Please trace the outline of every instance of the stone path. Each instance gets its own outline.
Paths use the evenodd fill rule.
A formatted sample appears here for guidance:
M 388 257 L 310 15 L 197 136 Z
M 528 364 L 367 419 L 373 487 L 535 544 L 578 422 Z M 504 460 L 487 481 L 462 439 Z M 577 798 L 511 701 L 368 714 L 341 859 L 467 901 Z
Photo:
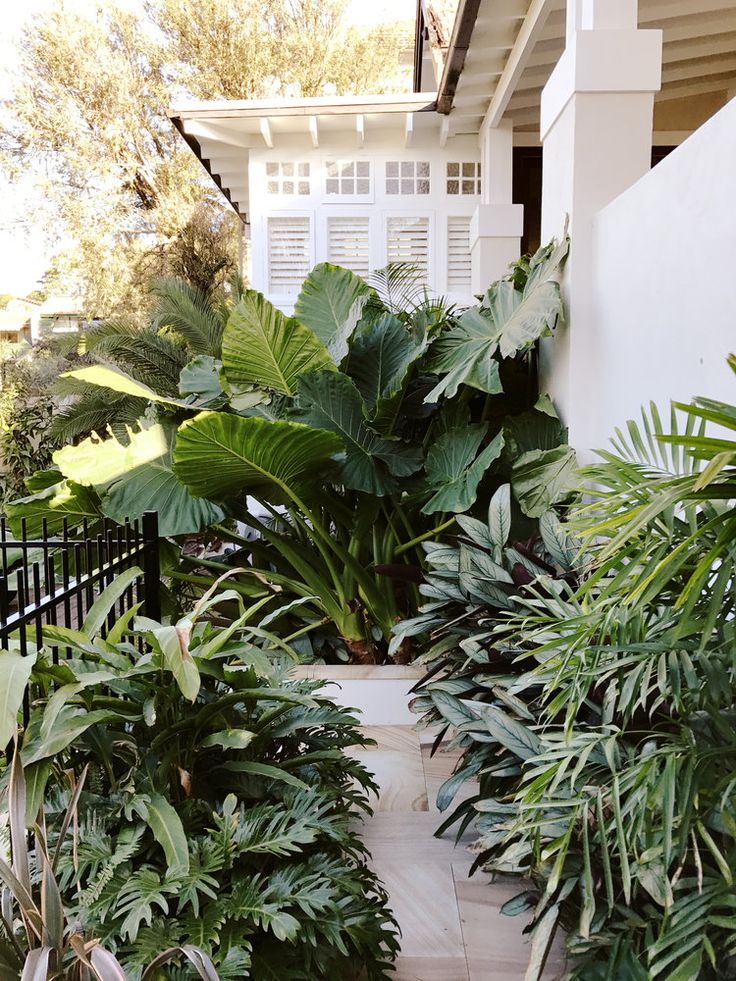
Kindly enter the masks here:
M 402 949 L 394 981 L 523 981 L 529 956 L 529 942 L 522 934 L 525 917 L 511 918 L 500 913 L 501 905 L 521 891 L 518 880 L 490 881 L 489 877 L 477 872 L 471 879 L 467 874 L 473 859 L 465 847 L 474 838 L 470 832 L 456 848 L 453 834 L 441 840 L 433 836 L 441 820 L 435 806 L 436 790 L 452 772 L 458 756 L 444 749 L 430 757 L 431 737 L 414 730 L 415 717 L 408 711 L 408 690 L 422 673 L 412 667 L 374 668 L 305 667 L 297 669 L 299 674 L 336 681 L 336 685 L 327 690 L 339 703 L 361 709 L 366 734 L 377 742 L 374 748 L 353 751 L 375 775 L 380 788 L 374 815 L 363 822 L 362 835 L 372 855 L 374 866 L 387 888 L 393 910 L 402 929 Z M 546 981 L 564 977 L 564 956 L 558 945 L 550 958 L 545 974 Z M 472 795 L 470 785 L 462 792 Z

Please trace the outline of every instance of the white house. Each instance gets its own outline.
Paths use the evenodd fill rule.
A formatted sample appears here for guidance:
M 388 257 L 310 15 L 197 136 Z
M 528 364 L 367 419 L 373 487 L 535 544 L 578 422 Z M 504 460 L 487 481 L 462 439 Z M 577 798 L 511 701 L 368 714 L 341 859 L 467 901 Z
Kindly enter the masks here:
M 315 262 L 329 260 L 364 274 L 395 259 L 415 262 L 433 291 L 463 304 L 501 275 L 519 253 L 562 233 L 568 220 L 573 248 L 564 274 L 569 323 L 542 349 L 542 378 L 570 428 L 571 439 L 580 449 L 596 446 L 650 398 L 661 404 L 702 394 L 733 398 L 733 383 L 724 358 L 736 345 L 736 222 L 736 82 L 736 0 L 459 0 L 451 29 L 447 22 L 448 0 L 432 5 L 418 0 L 414 95 L 189 104 L 171 109 L 171 119 L 239 215 L 251 237 L 252 283 L 288 312 L 304 275 Z

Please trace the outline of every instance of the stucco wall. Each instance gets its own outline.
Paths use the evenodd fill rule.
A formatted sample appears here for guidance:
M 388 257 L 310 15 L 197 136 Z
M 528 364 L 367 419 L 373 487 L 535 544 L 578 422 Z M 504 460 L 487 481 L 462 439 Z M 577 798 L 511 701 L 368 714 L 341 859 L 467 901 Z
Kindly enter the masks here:
M 673 398 L 684 402 L 699 394 L 736 402 L 736 380 L 724 361 L 728 354 L 736 351 L 736 103 L 734 99 L 646 176 L 596 215 L 593 232 L 592 320 L 588 325 L 574 325 L 590 333 L 584 370 L 572 383 L 585 388 L 587 396 L 572 403 L 576 418 L 570 421 L 581 449 L 605 446 L 614 427 L 639 414 L 639 407 L 650 400 L 665 408 Z

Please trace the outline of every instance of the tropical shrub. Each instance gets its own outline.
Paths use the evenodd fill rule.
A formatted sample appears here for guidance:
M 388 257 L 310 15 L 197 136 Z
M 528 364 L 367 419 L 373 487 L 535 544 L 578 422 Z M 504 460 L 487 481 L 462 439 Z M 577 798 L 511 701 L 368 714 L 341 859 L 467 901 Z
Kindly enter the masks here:
M 103 981 L 120 981 L 126 977 L 118 960 L 94 938 L 84 934 L 79 925 L 64 908 L 57 873 L 61 853 L 59 847 L 52 851 L 48 845 L 45 815 L 42 807 L 34 828 L 34 847 L 30 849 L 26 829 L 26 782 L 20 754 L 16 753 L 13 758 L 8 788 L 8 826 L 12 856 L 9 863 L 0 857 L 0 881 L 4 885 L 0 931 L 0 976 L 5 981 Z M 160 951 L 142 973 L 144 981 L 160 975 L 160 967 L 183 958 L 204 981 L 220 981 L 214 965 L 206 953 L 190 945 Z M 58 842 L 62 844 L 76 817 L 76 806 L 86 778 L 86 769 L 74 787 L 57 836 Z
M 0 655 L 6 710 L 1 729 L 13 725 L 27 684 L 35 697 L 20 749 L 28 783 L 26 814 L 34 814 L 45 796 L 48 824 L 55 826 L 69 803 L 68 776 L 87 773 L 86 785 L 76 794 L 74 839 L 48 834 L 57 855 L 60 895 L 70 914 L 122 962 L 128 978 L 140 978 L 143 967 L 162 949 L 196 947 L 214 959 L 220 978 L 331 979 L 359 966 L 369 980 L 383 978 L 397 950 L 396 930 L 382 887 L 366 863 L 365 850 L 352 824 L 357 813 L 368 812 L 367 791 L 376 788 L 364 767 L 344 751 L 350 746 L 367 744 L 353 716 L 319 693 L 319 682 L 285 680 L 294 655 L 267 629 L 277 610 L 265 615 L 262 600 L 246 608 L 235 591 L 205 596 L 189 616 L 170 626 L 137 617 L 134 606 L 102 636 L 112 604 L 124 594 L 135 570 L 122 574 L 94 605 L 80 631 L 48 626 L 44 642 L 70 655 L 56 665 L 44 650 L 22 657 L 9 651 Z M 235 617 L 224 627 L 214 625 L 221 611 L 235 608 Z
M 163 535 L 174 536 L 209 529 L 235 546 L 240 588 L 256 596 L 275 590 L 302 601 L 298 626 L 284 627 L 285 636 L 299 633 L 303 650 L 309 632 L 325 627 L 338 635 L 337 645 L 360 661 L 384 658 L 394 622 L 415 610 L 423 555 L 420 543 L 451 524 L 504 479 L 510 479 L 525 512 L 533 518 L 568 489 L 574 458 L 548 402 L 535 407 L 534 344 L 553 330 L 562 313 L 557 274 L 568 250 L 566 242 L 519 263 L 508 278 L 492 285 L 479 304 L 458 314 L 425 297 L 398 311 L 395 291 L 375 289 L 348 270 L 324 264 L 315 267 L 297 298 L 294 317 L 286 317 L 256 292 L 245 292 L 230 313 L 222 335 L 221 359 L 201 354 L 181 369 L 178 396 L 101 365 L 74 372 L 73 379 L 147 402 L 154 411 L 123 439 L 93 437 L 55 455 L 56 473 L 43 478 L 43 490 L 7 509 L 12 523 L 23 517 L 56 521 L 63 512 L 120 518 L 158 509 Z M 222 559 L 199 555 L 170 571 L 175 580 L 200 588 L 228 568 Z
M 653 406 L 639 427 L 633 423 L 585 474 L 590 502 L 579 508 L 570 524 L 593 555 L 591 575 L 580 585 L 562 578 L 540 580 L 518 595 L 516 612 L 485 641 L 486 652 L 505 647 L 527 677 L 511 693 L 527 693 L 511 727 L 497 726 L 497 711 L 507 711 L 508 699 L 493 681 L 470 692 L 470 710 L 481 718 L 492 707 L 492 737 L 503 746 L 506 783 L 482 784 L 478 810 L 478 860 L 487 870 L 524 873 L 534 884 L 508 911 L 533 910 L 533 954 L 529 977 L 538 978 L 551 937 L 558 924 L 568 933 L 573 977 L 710 981 L 736 975 L 736 729 L 736 677 L 734 671 L 734 588 L 736 468 L 736 407 L 702 397 L 691 405 L 675 404 L 667 430 Z M 483 747 L 466 755 L 464 766 L 482 774 L 490 762 Z

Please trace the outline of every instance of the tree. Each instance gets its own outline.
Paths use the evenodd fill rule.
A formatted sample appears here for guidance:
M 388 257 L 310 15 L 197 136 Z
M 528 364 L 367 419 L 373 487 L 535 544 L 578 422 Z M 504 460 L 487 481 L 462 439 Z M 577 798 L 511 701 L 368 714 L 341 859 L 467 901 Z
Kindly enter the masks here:
M 13 298 L 13 294 L 4 293 L 0 293 L 0 310 L 5 310 L 8 304 Z
M 170 272 L 184 271 L 199 246 L 215 276 L 223 276 L 232 257 L 236 219 L 208 182 L 193 155 L 173 130 L 165 110 L 182 93 L 201 99 L 262 97 L 275 94 L 316 95 L 331 90 L 341 93 L 400 85 L 399 54 L 405 39 L 398 27 L 361 32 L 343 25 L 344 0 L 147 0 L 139 16 L 121 8 L 114 0 L 102 0 L 85 16 L 56 0 L 50 10 L 30 23 L 20 41 L 20 63 L 12 98 L 3 104 L 6 122 L 0 126 L 0 161 L 11 174 L 36 173 L 35 219 L 54 230 L 59 248 L 54 265 L 68 283 L 75 280 L 84 296 L 87 316 L 104 317 L 114 312 L 138 313 L 145 301 L 145 289 L 151 274 L 160 275 L 162 257 L 171 256 Z M 225 251 L 212 262 L 212 245 L 218 238 Z

